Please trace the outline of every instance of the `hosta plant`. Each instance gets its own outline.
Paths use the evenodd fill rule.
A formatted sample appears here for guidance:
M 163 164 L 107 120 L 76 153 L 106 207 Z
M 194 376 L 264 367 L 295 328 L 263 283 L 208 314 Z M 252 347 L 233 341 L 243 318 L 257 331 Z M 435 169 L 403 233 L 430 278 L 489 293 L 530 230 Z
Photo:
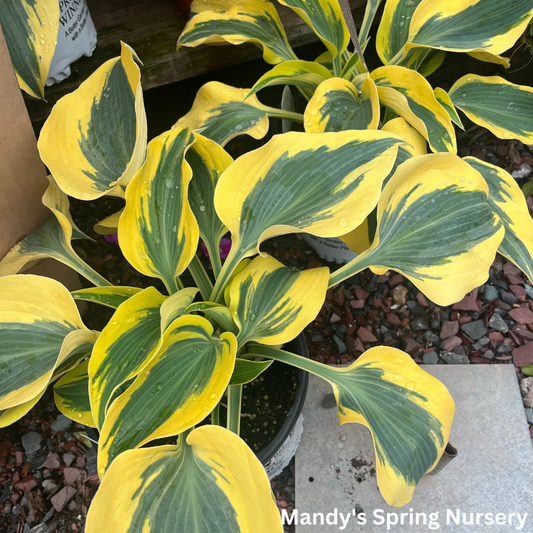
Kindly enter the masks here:
M 403 75 L 380 84 L 381 77 L 364 73 L 364 60 L 347 53 L 348 32 L 336 2 L 291 2 L 324 41 L 330 54 L 312 67 L 324 80 L 305 72 L 296 85 L 309 97 L 308 109 L 318 94 L 326 103 L 303 121 L 314 132 L 290 132 L 273 137 L 261 147 L 234 160 L 222 146 L 230 137 L 244 133 L 264 137 L 270 116 L 299 120 L 297 113 L 264 107 L 250 91 L 214 84 L 202 88 L 190 113 L 148 144 L 138 59 L 131 48 L 123 44 L 121 56 L 104 63 L 79 89 L 57 102 L 39 137 L 39 151 L 52 176 L 43 201 L 54 217 L 18 244 L 0 263 L 0 422 L 4 427 L 25 415 L 52 383 L 58 408 L 73 420 L 98 428 L 98 473 L 102 481 L 88 514 L 86 532 L 282 532 L 281 522 L 264 468 L 239 435 L 242 384 L 257 378 L 275 359 L 328 380 L 334 390 L 340 423 L 358 422 L 370 428 L 375 448 L 378 485 L 385 500 L 396 507 L 408 503 L 420 478 L 435 467 L 447 443 L 455 406 L 446 388 L 416 365 L 408 354 L 390 347 L 372 347 L 347 368 L 334 368 L 283 350 L 318 314 L 328 289 L 368 267 L 379 274 L 389 269 L 401 272 L 435 303 L 448 306 L 487 280 L 489 267 L 499 249 L 531 277 L 531 222 L 522 192 L 506 172 L 474 158 L 458 158 L 450 118 L 453 97 L 421 97 L 428 83 L 408 84 L 422 77 L 411 66 L 434 63 L 441 53 L 431 43 L 405 40 L 398 53 L 409 66 L 386 66 Z M 223 2 L 196 3 L 185 35 L 205 29 L 203 37 L 191 41 L 263 42 L 265 58 L 287 69 L 283 83 L 297 79 L 289 63 L 296 61 L 271 3 L 255 0 Z M 107 194 L 124 199 L 124 209 L 97 224 L 97 233 L 118 233 L 119 248 L 132 266 L 144 275 L 161 280 L 166 289 L 113 286 L 78 256 L 71 241 L 86 238 L 70 217 L 68 196 L 93 201 Z M 283 234 L 307 232 L 320 237 L 339 237 L 367 227 L 372 212 L 376 229 L 372 243 L 354 260 L 331 274 L 326 266 L 301 271 L 286 267 L 260 249 L 263 241 Z M 95 286 L 70 293 L 57 281 L 20 272 L 43 257 L 52 257 L 72 267 Z M 492 57 L 529 20 L 529 10 L 517 15 L 511 8 L 505 34 L 490 24 L 499 47 L 489 47 L 484 34 L 468 50 L 480 57 Z M 100 333 L 87 329 L 77 311 L 76 299 L 115 308 L 114 315 Z M 401 115 L 381 127 L 379 100 Z M 223 264 L 218 253 L 220 239 L 229 232 L 233 246 Z M 200 239 L 209 251 L 212 276 L 196 255 Z M 319 88 L 330 79 L 341 88 L 337 100 Z M 339 131 L 320 126 L 324 105 Z M 227 428 L 219 425 L 220 402 L 228 404 Z M 182 277 L 188 269 L 197 286 L 183 288 Z M 433 147 L 447 148 L 440 153 L 425 153 L 424 135 Z M 524 114 L 531 111 L 527 89 L 511 89 L 525 95 Z M 369 26 L 377 5 L 372 2 L 363 29 Z M 398 4 L 385 5 L 384 22 Z M 173 444 L 153 444 L 156 439 L 173 437 Z M 352 109 L 353 121 L 341 118 Z
M 259 139 L 265 135 L 269 117 L 280 116 L 265 110 L 257 97 L 262 89 L 275 85 L 294 86 L 306 100 L 305 111 L 297 117 L 286 117 L 302 123 L 307 133 L 336 132 L 350 130 L 383 130 L 400 134 L 406 143 L 399 148 L 396 166 L 413 156 L 433 152 L 457 153 L 455 125 L 463 129 L 458 109 L 472 121 L 504 139 L 518 139 L 527 144 L 533 143 L 533 88 L 513 84 L 498 76 L 465 75 L 458 80 L 450 80 L 450 90 L 431 86 L 426 77 L 441 66 L 447 52 L 465 53 L 479 60 L 509 67 L 509 59 L 501 55 L 513 46 L 527 28 L 533 16 L 533 0 L 451 0 L 443 3 L 433 0 L 386 0 L 375 37 L 370 34 L 381 0 L 368 0 L 364 17 L 358 35 L 346 0 L 279 0 L 280 4 L 293 10 L 308 24 L 325 46 L 325 51 L 313 62 L 300 60 L 291 48 L 275 7 L 271 2 L 260 0 L 195 0 L 191 8 L 191 16 L 178 41 L 178 49 L 206 44 L 233 44 L 252 43 L 262 48 L 264 60 L 274 66 L 249 89 L 237 89 L 212 81 L 201 88 L 189 113 L 177 121 L 176 127 L 186 126 L 222 144 L 242 132 Z M 518 222 L 516 210 L 507 208 L 503 219 L 508 231 L 499 251 L 520 267 L 531 279 L 533 272 L 530 260 L 531 244 L 529 219 Z M 491 189 L 494 208 L 501 211 L 504 206 L 518 201 L 514 181 L 508 174 L 474 159 L 466 158 L 467 162 L 483 173 Z M 374 213 L 355 231 L 341 237 L 349 247 L 358 253 L 367 249 L 373 241 L 376 221 Z M 372 37 L 383 66 L 369 71 L 363 53 Z

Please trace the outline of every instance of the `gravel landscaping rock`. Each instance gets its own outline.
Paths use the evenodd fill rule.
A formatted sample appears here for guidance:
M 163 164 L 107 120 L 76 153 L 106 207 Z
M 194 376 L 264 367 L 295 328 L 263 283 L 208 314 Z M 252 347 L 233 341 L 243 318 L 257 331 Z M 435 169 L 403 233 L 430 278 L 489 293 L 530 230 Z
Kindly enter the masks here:
M 533 364 L 533 341 L 525 344 L 513 350 L 513 358 L 515 366 L 521 367 Z
M 438 364 L 439 358 L 436 352 L 434 351 L 430 351 L 432 352 L 425 353 L 423 357 L 423 360 L 424 364 Z
M 486 285 L 485 288 L 484 293 L 484 297 L 486 301 L 490 302 L 498 298 L 498 290 L 493 287 L 489 285 Z
M 483 320 L 477 320 L 472 322 L 464 324 L 460 326 L 461 331 L 465 332 L 468 337 L 473 340 L 477 340 L 484 336 L 489 330 L 486 328 Z
M 440 339 L 444 339 L 448 338 L 457 334 L 459 330 L 459 322 L 455 320 L 453 321 L 447 321 L 443 322 L 440 333 Z
M 498 313 L 494 313 L 491 317 L 489 321 L 489 326 L 493 329 L 502 333 L 507 333 L 509 329 L 507 325 L 503 319 Z
M 440 357 L 448 364 L 468 364 L 471 362 L 467 356 L 443 350 L 440 353 Z
M 61 432 L 62 431 L 67 431 L 71 428 L 73 423 L 72 420 L 61 414 L 60 414 L 55 421 L 51 424 L 50 428 L 55 431 Z
M 426 331 L 424 334 L 424 338 L 430 343 L 435 346 L 439 346 L 441 344 L 441 340 L 438 335 L 437 335 L 431 331 Z
M 523 379 L 520 383 L 520 390 L 522 394 L 523 398 L 524 405 L 529 408 L 533 408 L 533 377 L 528 377 Z
M 31 455 L 36 453 L 40 449 L 40 445 L 42 438 L 41 434 L 34 431 L 26 434 L 22 437 L 22 445 L 27 455 Z

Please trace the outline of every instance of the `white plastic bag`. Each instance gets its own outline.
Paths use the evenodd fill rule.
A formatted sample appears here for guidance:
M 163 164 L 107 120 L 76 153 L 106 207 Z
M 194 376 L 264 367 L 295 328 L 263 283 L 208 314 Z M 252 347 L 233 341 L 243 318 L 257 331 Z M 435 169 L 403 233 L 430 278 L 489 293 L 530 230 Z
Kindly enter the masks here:
M 91 56 L 96 46 L 97 38 L 96 30 L 85 0 L 59 0 L 60 12 L 59 28 L 56 49 L 52 60 L 46 85 L 46 87 L 59 82 L 70 76 L 71 72 L 70 65 L 82 56 Z

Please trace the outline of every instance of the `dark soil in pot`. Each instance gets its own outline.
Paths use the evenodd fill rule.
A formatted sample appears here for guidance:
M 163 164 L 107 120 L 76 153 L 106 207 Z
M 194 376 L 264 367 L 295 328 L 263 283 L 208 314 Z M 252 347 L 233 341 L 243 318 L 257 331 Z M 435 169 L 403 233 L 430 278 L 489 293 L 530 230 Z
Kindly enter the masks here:
M 287 417 L 294 402 L 297 386 L 297 370 L 282 363 L 274 362 L 259 378 L 243 386 L 240 435 L 254 452 L 258 452 L 267 446 L 276 436 Z M 227 414 L 224 402 L 220 410 L 220 424 L 225 427 Z
M 264 464 L 270 459 L 289 435 L 301 412 L 305 398 L 309 378 L 307 373 L 280 362 L 275 362 L 254 381 L 243 386 L 243 398 L 241 414 L 241 426 L 240 435 Z M 283 347 L 288 351 L 307 357 L 307 349 L 303 335 Z M 226 426 L 226 410 L 223 403 L 220 410 L 220 419 L 221 425 Z

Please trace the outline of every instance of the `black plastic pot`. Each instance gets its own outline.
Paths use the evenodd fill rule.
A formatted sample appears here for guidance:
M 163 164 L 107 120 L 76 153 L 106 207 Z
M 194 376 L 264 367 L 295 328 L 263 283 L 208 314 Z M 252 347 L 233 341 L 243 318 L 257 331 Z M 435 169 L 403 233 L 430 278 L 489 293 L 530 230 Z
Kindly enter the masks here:
M 294 403 L 279 431 L 268 445 L 256 454 L 260 461 L 265 467 L 274 456 L 282 447 L 291 434 L 302 412 L 307 392 L 309 379 L 309 375 L 306 371 L 299 369 L 297 372 L 297 385 L 295 395 Z M 309 357 L 304 335 L 301 333 L 296 339 L 284 345 L 283 349 L 301 356 L 307 358 Z

